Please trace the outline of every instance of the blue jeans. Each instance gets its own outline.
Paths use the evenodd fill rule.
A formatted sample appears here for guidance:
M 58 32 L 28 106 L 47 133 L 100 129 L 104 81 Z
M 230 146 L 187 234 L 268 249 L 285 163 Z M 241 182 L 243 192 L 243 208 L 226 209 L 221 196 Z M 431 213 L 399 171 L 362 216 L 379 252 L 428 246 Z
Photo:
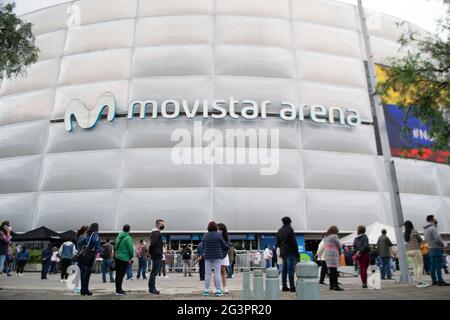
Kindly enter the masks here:
M 0 255 L 0 272 L 3 272 L 5 266 L 6 256 L 7 255 Z
M 128 266 L 126 274 L 127 274 L 127 280 L 131 279 L 132 278 L 133 278 L 132 268 L 132 264 L 128 264 L 130 265 Z
M 381 263 L 381 279 L 385 279 L 386 277 L 389 279 L 391 279 L 392 275 L 391 274 L 391 258 L 389 257 L 380 257 Z
M 95 260 L 94 260 L 89 264 L 78 263 L 78 267 L 80 268 L 80 272 L 81 288 L 80 293 L 83 294 L 87 294 L 89 291 L 89 284 L 90 278 Z
M 298 261 L 296 255 L 289 255 L 283 258 L 282 273 L 282 284 L 283 288 L 287 288 L 287 278 L 289 278 L 290 289 L 294 289 L 295 287 L 295 280 L 294 282 L 295 268 L 296 264 Z
M 271 268 L 271 260 L 269 259 L 267 260 L 265 260 L 265 267 L 266 269 Z
M 430 267 L 430 271 L 432 280 L 432 283 L 436 283 L 441 282 L 443 281 L 441 268 L 442 270 L 443 266 L 443 250 L 441 249 L 430 249 L 429 253 L 431 261 Z
M 106 274 L 108 271 L 109 269 L 109 276 L 110 282 L 114 282 L 114 278 L 112 268 L 112 259 L 103 259 L 101 263 L 101 268 L 102 278 L 103 282 L 106 282 Z
M 139 258 L 138 265 L 137 279 L 139 279 L 142 274 L 142 279 L 146 279 L 146 273 L 148 265 L 147 259 L 143 258 Z

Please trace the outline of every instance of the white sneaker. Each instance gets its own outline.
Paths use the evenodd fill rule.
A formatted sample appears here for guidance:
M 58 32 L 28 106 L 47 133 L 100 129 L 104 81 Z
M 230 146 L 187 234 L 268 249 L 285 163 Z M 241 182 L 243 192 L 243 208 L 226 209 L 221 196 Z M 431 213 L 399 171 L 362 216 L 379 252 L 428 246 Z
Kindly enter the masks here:
M 228 288 L 226 287 L 224 287 L 223 291 L 225 294 L 229 294 L 230 293 Z
M 60 282 L 64 282 L 64 279 L 61 279 Z
M 416 287 L 421 288 L 425 288 L 429 286 L 429 284 L 422 282 L 418 284 L 417 283 Z
M 164 276 L 165 279 L 170 278 L 168 276 Z

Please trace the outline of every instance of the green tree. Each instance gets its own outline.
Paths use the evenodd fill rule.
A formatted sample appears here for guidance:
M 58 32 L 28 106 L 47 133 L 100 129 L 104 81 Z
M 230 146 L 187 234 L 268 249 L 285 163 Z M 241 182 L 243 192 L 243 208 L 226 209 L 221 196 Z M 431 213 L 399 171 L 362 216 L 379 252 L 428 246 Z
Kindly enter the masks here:
M 35 38 L 32 32 L 32 23 L 26 23 L 16 16 L 13 12 L 15 5 L 13 2 L 0 6 L 0 79 L 16 77 L 17 75 L 25 73 L 26 68 L 38 60 L 39 49 L 35 44 Z
M 430 137 L 434 140 L 434 148 L 438 150 L 450 151 L 450 31 L 450 6 L 444 17 L 439 23 L 441 34 L 421 36 L 416 32 L 406 31 L 399 40 L 403 54 L 388 60 L 390 67 L 386 70 L 388 78 L 377 87 L 383 101 L 388 97 L 393 97 L 392 93 L 395 92 L 395 102 L 400 108 L 404 109 L 405 121 L 409 115 L 416 117 L 429 128 Z M 405 125 L 403 129 L 406 137 L 411 137 L 411 131 Z M 447 7 L 450 0 L 445 0 Z

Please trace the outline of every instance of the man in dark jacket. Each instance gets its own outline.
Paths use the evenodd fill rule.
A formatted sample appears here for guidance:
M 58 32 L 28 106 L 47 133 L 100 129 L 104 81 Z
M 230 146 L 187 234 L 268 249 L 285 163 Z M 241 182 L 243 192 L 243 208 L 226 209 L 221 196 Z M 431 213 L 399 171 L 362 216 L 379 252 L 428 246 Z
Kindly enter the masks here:
M 391 241 L 387 236 L 387 232 L 384 228 L 382 231 L 382 235 L 378 238 L 377 244 L 378 252 L 380 258 L 381 264 L 381 278 L 382 280 L 386 279 L 386 277 L 390 280 L 392 279 L 391 270 L 391 248 L 393 245 Z
M 199 273 L 200 281 L 204 281 L 205 279 L 205 260 L 203 257 L 203 242 L 200 242 L 200 243 L 197 248 L 197 262 L 199 265 Z
M 49 270 L 51 261 L 51 258 L 53 254 L 52 246 L 53 247 L 51 243 L 49 243 L 47 247 L 47 248 L 42 251 L 42 265 L 41 276 L 41 280 L 46 280 L 47 278 L 47 274 Z
M 192 265 L 191 261 L 192 255 L 192 250 L 191 250 L 189 245 L 184 245 L 181 254 L 182 254 L 183 262 L 184 276 L 186 277 L 188 273 L 190 278 L 191 276 L 192 278 L 191 269 Z
M 294 280 L 295 270 L 295 266 L 299 259 L 298 246 L 293 228 L 291 226 L 291 219 L 288 217 L 284 217 L 282 220 L 283 226 L 278 230 L 276 238 L 276 246 L 280 248 L 280 255 L 283 259 L 282 278 L 282 291 L 288 291 L 295 292 L 295 284 Z M 287 277 L 289 277 L 290 288 L 287 287 Z
M 165 226 L 165 221 L 159 218 L 156 222 L 155 227 L 151 232 L 150 239 L 149 253 L 151 257 L 152 263 L 152 268 L 148 283 L 149 289 L 149 293 L 154 294 L 158 294 L 160 293 L 156 288 L 155 284 L 156 280 L 156 275 L 157 275 L 161 265 L 161 261 L 163 257 L 163 241 L 161 233 Z

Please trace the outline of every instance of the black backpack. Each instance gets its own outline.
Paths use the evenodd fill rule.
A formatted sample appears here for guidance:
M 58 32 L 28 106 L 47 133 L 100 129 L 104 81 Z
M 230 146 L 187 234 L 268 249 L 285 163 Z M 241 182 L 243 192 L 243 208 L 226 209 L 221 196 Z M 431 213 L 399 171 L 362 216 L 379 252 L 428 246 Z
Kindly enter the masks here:
M 111 246 L 110 244 L 107 244 L 103 245 L 100 251 L 100 254 L 101 258 L 106 259 L 112 258 L 111 257 L 111 252 L 112 254 Z

